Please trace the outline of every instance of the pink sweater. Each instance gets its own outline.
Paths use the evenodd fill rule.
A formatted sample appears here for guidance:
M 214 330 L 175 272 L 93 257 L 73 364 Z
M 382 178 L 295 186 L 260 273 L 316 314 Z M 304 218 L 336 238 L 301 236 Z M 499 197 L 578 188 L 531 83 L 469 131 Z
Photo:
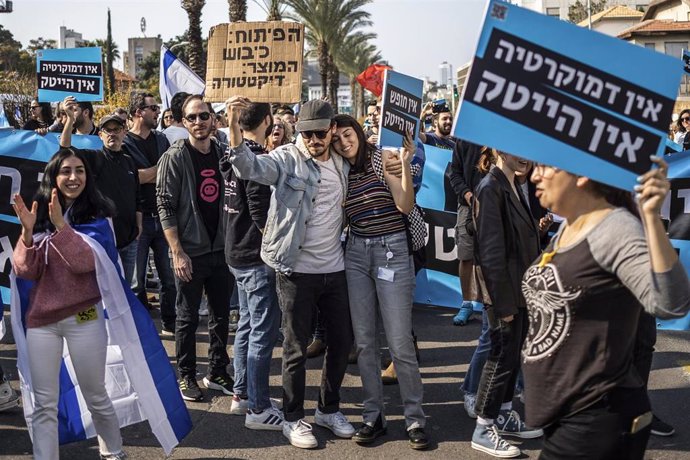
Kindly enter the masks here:
M 26 323 L 29 328 L 40 327 L 55 323 L 90 307 L 99 302 L 101 298 L 95 272 L 95 260 L 90 246 L 67 224 L 63 229 L 44 239 L 40 244 L 27 247 L 21 238 L 15 247 L 13 260 L 14 270 L 18 277 L 35 281 L 35 285 L 31 291 Z

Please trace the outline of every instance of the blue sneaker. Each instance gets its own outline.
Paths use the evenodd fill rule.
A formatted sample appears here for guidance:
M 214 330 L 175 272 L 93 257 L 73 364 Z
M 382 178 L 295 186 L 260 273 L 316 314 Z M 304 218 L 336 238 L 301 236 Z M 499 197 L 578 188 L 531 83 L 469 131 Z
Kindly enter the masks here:
M 521 452 L 519 448 L 509 443 L 500 436 L 495 425 L 487 426 L 477 424 L 472 437 L 471 446 L 474 449 L 488 454 L 495 457 L 502 458 L 512 458 L 520 456 Z
M 462 306 L 461 306 L 459 311 L 453 319 L 453 324 L 457 326 L 462 326 L 466 325 L 469 321 L 473 313 L 473 307 L 471 302 L 463 302 Z
M 543 430 L 529 427 L 522 421 L 518 413 L 514 410 L 506 411 L 500 411 L 495 423 L 498 429 L 498 433 L 504 436 L 515 436 L 524 439 L 531 439 L 543 436 Z

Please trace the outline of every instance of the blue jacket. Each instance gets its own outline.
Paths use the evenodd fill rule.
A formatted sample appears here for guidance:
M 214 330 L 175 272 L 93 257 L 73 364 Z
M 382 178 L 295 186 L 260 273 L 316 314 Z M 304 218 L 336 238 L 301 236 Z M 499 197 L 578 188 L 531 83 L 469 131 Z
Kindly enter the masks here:
M 299 136 L 295 145 L 289 144 L 280 147 L 266 155 L 255 155 L 243 142 L 238 147 L 229 149 L 227 153 L 221 160 L 221 170 L 225 161 L 231 163 L 240 178 L 272 186 L 274 190 L 271 198 L 267 221 L 262 239 L 261 256 L 263 261 L 277 271 L 291 275 L 306 233 L 306 222 L 310 219 L 315 198 L 318 191 L 321 176 L 318 162 L 312 158 L 302 140 Z M 347 178 L 349 171 L 349 163 L 331 149 L 330 155 L 340 176 L 343 197 L 347 196 Z

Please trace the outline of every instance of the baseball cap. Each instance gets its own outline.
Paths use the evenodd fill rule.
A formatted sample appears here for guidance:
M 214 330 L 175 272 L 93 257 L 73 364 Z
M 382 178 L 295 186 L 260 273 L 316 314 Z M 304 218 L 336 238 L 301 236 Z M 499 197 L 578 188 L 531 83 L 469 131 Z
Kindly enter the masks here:
M 299 114 L 299 120 L 296 124 L 296 130 L 300 132 L 305 131 L 325 130 L 330 127 L 332 118 L 334 117 L 334 112 L 332 107 L 328 102 L 321 100 L 311 100 L 302 105 Z
M 120 116 L 112 114 L 105 116 L 101 118 L 98 126 L 99 128 L 103 128 L 108 122 L 115 122 L 120 125 L 120 126 L 125 127 L 125 122 Z

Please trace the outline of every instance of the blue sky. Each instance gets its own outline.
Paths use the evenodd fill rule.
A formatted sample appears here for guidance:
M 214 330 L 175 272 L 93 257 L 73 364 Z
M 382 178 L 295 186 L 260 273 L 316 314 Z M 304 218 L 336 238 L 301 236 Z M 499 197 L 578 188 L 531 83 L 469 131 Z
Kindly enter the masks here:
M 379 33 L 376 42 L 383 55 L 398 71 L 417 77 L 428 76 L 433 80 L 439 80 L 439 64 L 446 60 L 455 68 L 469 61 L 476 45 L 486 0 L 375 0 L 366 9 L 371 13 L 375 32 Z M 85 39 L 106 38 L 107 7 L 111 8 L 114 39 L 121 50 L 126 50 L 128 37 L 142 36 L 140 29 L 140 19 L 145 16 L 147 24 L 146 36 L 160 35 L 165 40 L 182 33 L 187 28 L 187 17 L 178 0 L 81 0 L 14 0 L 14 13 L 0 15 L 0 24 L 11 31 L 25 47 L 31 39 L 39 37 L 58 39 L 61 24 L 82 34 Z M 228 5 L 226 0 L 207 0 L 202 15 L 203 34 L 207 34 L 211 26 L 228 21 Z M 265 20 L 265 14 L 254 0 L 249 0 L 248 20 Z

